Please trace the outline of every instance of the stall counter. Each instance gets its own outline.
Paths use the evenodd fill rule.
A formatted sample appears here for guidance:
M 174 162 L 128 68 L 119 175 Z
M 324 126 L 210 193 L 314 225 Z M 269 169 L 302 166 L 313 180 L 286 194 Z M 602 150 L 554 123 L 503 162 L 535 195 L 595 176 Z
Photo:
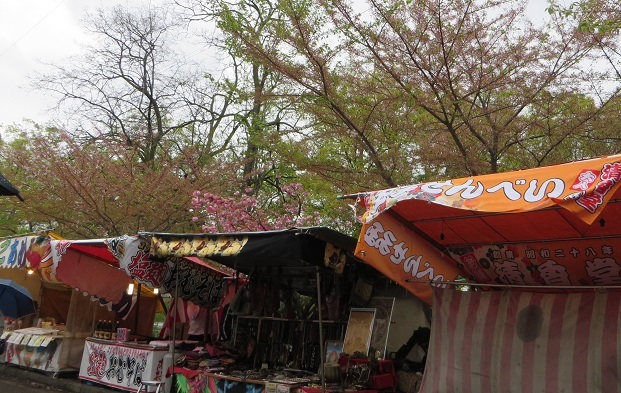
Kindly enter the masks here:
M 183 392 L 196 393 L 266 393 L 266 382 L 261 380 L 247 379 L 224 375 L 175 367 L 174 369 L 175 385 L 177 389 L 175 393 Z
M 65 337 L 62 331 L 50 328 L 25 328 L 3 333 L 6 339 L 5 348 L 6 363 L 54 374 L 55 375 L 64 372 L 77 372 L 77 364 L 72 364 L 72 355 L 78 348 L 80 353 L 83 340 L 70 337 Z
M 171 361 L 172 356 L 165 356 L 169 353 L 168 346 L 143 344 L 128 342 L 121 342 L 92 338 L 87 337 L 78 378 L 110 387 L 130 392 L 136 392 L 142 380 L 152 380 L 161 381 L 166 380 L 165 391 L 169 391 L 171 380 L 165 378 L 164 372 L 171 364 L 164 364 Z
M 213 373 L 203 369 L 195 370 L 177 366 L 166 371 L 169 373 L 174 372 L 176 391 L 172 393 L 303 393 L 320 393 L 324 391 L 316 378 L 303 378 L 271 377 L 264 379 L 254 379 L 220 373 Z M 397 379 L 393 362 L 389 360 L 378 360 L 378 367 L 379 374 L 370 376 L 368 389 L 364 390 L 344 388 L 342 386 L 326 385 L 325 392 L 332 393 L 376 393 L 383 392 L 388 393 L 397 391 Z M 368 363 L 368 359 L 349 359 L 350 365 Z
M 311 380 L 307 378 L 290 378 L 286 380 L 282 379 L 258 379 L 248 378 L 218 373 L 214 373 L 204 370 L 194 370 L 178 366 L 174 368 L 175 385 L 177 388 L 174 393 L 188 392 L 189 393 L 304 393 L 301 389 L 304 384 Z
M 0 337 L 0 363 L 6 363 L 6 348 L 7 344 L 6 343 L 12 333 L 12 331 L 6 330 L 4 330 Z

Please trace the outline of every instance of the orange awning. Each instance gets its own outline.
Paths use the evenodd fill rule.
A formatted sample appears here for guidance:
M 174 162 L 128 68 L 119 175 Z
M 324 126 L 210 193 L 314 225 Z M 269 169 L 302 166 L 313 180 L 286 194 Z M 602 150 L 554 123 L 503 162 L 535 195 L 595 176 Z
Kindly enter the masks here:
M 431 302 L 430 286 L 413 283 L 417 281 L 451 281 L 461 277 L 475 283 L 542 286 L 606 286 L 621 285 L 621 202 L 619 187 L 621 176 L 621 154 L 540 168 L 418 184 L 357 194 L 358 203 L 366 208 L 362 218 L 363 226 L 355 253 L 359 257 L 424 300 Z

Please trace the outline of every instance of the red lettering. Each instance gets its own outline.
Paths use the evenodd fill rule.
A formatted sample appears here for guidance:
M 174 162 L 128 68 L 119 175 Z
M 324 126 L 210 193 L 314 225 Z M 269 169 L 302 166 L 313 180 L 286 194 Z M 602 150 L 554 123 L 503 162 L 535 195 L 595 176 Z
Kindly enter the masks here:
M 592 193 L 586 194 L 577 199 L 576 203 L 591 213 L 595 213 L 598 208 L 603 204 L 605 197 L 608 193 L 621 178 L 621 163 L 606 163 L 602 169 L 601 176 L 602 181 L 598 183 Z
M 475 255 L 473 253 L 469 253 L 462 256 L 461 255 L 461 259 L 463 263 L 473 275 L 478 282 L 489 282 L 490 280 L 489 276 L 487 275 L 485 271 L 478 262 Z

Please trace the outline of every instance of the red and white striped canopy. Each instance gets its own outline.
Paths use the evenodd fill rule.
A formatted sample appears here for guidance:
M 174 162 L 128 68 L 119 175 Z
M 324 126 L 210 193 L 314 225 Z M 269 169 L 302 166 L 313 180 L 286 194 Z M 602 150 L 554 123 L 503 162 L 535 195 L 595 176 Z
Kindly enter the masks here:
M 621 369 L 620 323 L 621 315 L 621 291 L 596 291 L 577 293 L 542 293 L 511 291 L 462 292 L 451 289 L 434 289 L 432 330 L 428 356 L 420 392 L 511 392 L 522 393 L 545 392 L 583 393 L 592 392 L 621 392 L 621 380 L 618 374 Z

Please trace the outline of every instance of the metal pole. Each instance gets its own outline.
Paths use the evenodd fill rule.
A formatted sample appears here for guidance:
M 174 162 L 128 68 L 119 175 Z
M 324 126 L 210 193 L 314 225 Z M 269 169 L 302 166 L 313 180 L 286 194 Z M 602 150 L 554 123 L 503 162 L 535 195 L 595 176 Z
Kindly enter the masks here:
M 322 393 L 325 393 L 326 388 L 325 383 L 325 356 L 324 351 L 323 328 L 322 313 L 321 290 L 321 285 L 320 272 L 318 266 L 316 269 L 317 302 L 318 313 L 319 335 L 319 341 L 321 365 L 321 377 Z
M 175 280 L 175 289 L 174 306 L 173 313 L 174 311 L 173 320 L 173 328 L 172 341 L 170 351 L 172 354 L 172 365 L 173 371 L 172 373 L 174 378 L 175 351 L 176 331 L 177 320 L 178 306 L 178 294 L 179 280 L 179 276 L 178 271 L 179 267 L 177 264 L 175 272 L 176 275 Z
M 138 283 L 137 288 L 137 294 L 135 310 L 134 330 L 134 332 L 137 336 L 138 332 L 138 323 L 140 310 L 141 294 L 141 285 L 142 284 Z
M 541 289 L 552 290 L 556 289 L 563 290 L 579 290 L 583 289 L 594 290 L 621 289 L 621 285 L 599 286 L 586 286 L 578 285 L 574 286 L 562 285 L 533 285 L 503 284 L 481 283 L 474 283 L 459 281 L 438 281 L 416 280 L 404 280 L 408 283 L 417 284 L 426 284 L 436 286 L 443 285 L 447 285 L 479 287 L 508 288 L 531 289 Z
M 168 313 L 168 307 L 167 307 L 165 302 L 164 301 L 161 293 L 158 293 L 157 295 L 158 301 L 162 307 L 162 308 L 164 311 L 164 315 L 167 315 Z

